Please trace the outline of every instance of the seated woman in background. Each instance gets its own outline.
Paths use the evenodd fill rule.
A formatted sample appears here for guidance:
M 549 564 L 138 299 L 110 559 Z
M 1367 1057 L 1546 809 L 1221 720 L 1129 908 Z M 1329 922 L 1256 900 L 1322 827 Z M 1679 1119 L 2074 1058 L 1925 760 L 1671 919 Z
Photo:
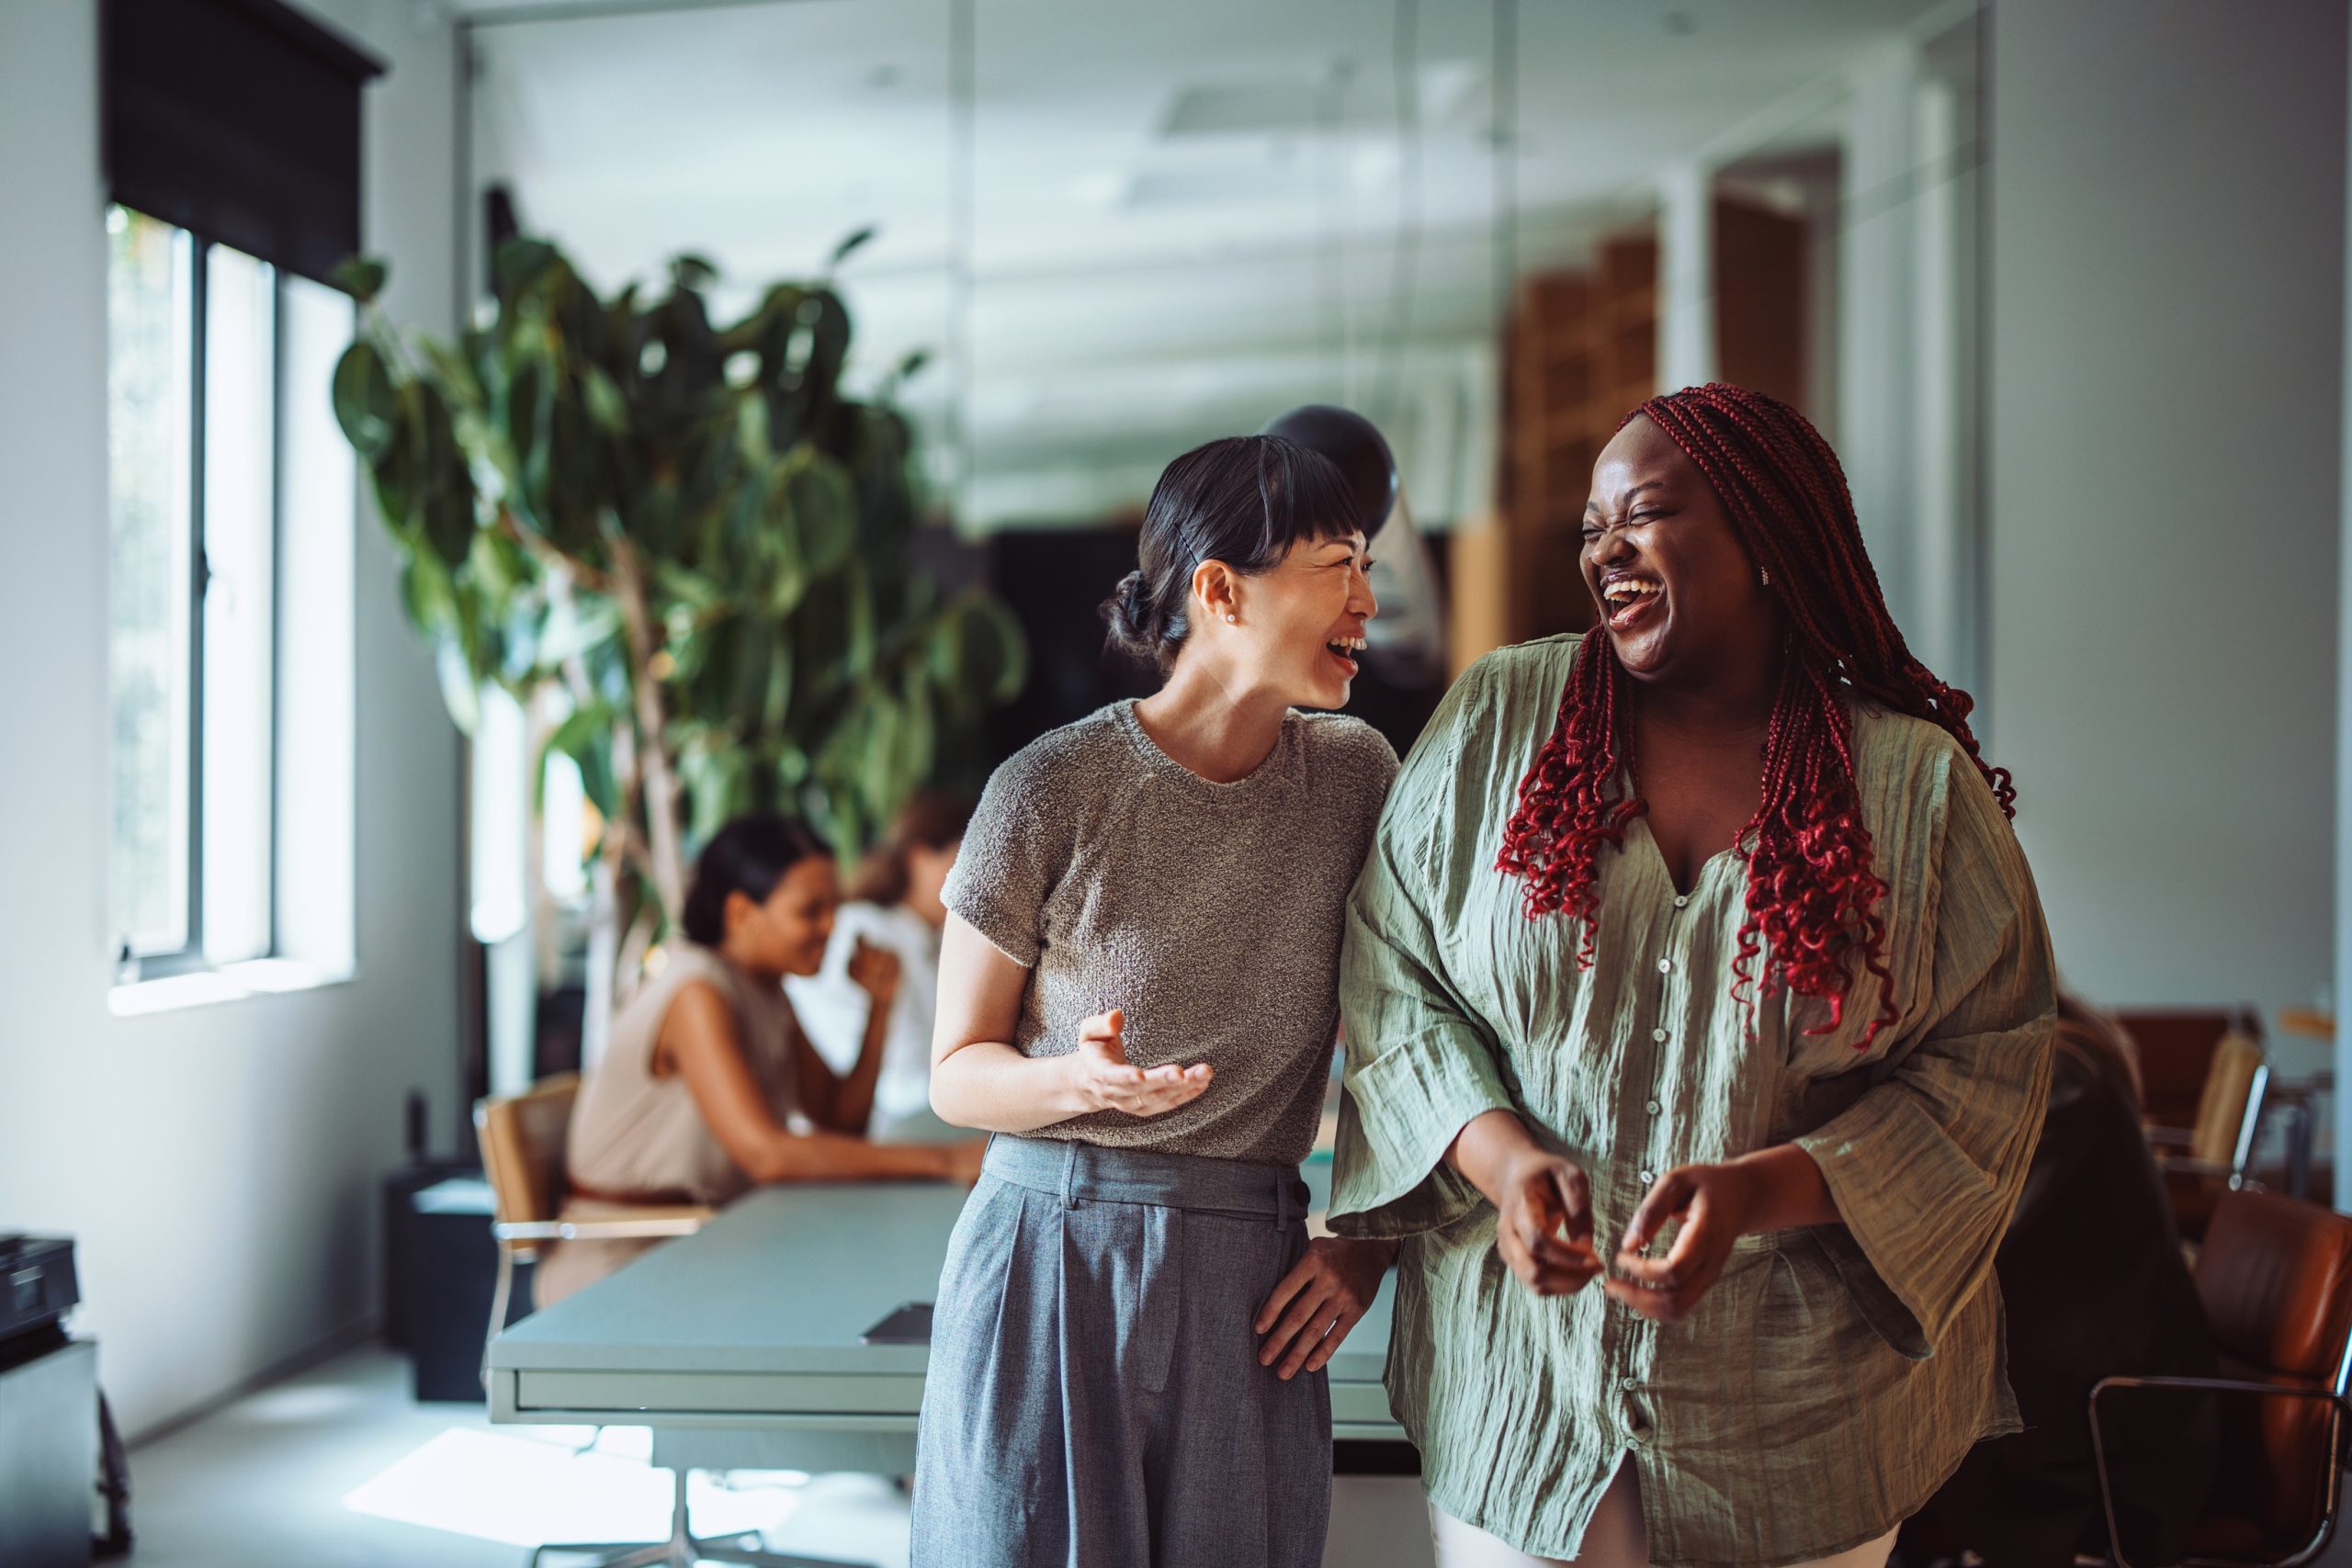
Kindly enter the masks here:
M 970 799 L 944 792 L 921 792 L 899 811 L 888 835 L 861 863 L 837 916 L 828 954 L 815 976 L 786 976 L 785 989 L 809 1041 L 836 1072 L 848 1073 L 858 1059 L 872 1019 L 888 1015 L 869 1135 L 878 1142 L 938 1142 L 966 1137 L 933 1114 L 929 1105 L 930 1053 L 936 1010 L 941 935 L 947 916 L 941 894 L 974 809 Z M 887 1010 L 873 1004 L 852 973 L 852 963 L 862 946 L 883 950 L 897 957 L 900 970 L 896 999 Z
M 863 946 L 848 959 L 848 975 L 870 1001 L 862 1048 L 847 1072 L 838 1076 L 807 1043 L 781 984 L 785 975 L 814 975 L 826 954 L 839 897 L 833 852 L 804 827 L 776 815 L 752 815 L 729 822 L 702 852 L 684 913 L 684 939 L 668 943 L 663 963 L 615 1019 L 604 1058 L 586 1075 L 571 1114 L 567 1168 L 575 1196 L 590 1201 L 724 1203 L 759 1183 L 907 1178 L 976 1179 L 979 1145 L 880 1146 L 865 1138 L 899 971 L 895 957 Z M 610 1272 L 655 1244 L 649 1241 L 573 1241 L 548 1248 L 537 1268 L 534 1295 L 541 1307 Z
M 2017 1211 L 1994 1260 L 2007 1314 L 2007 1369 L 2025 1430 L 1978 1444 L 1925 1507 L 1902 1527 L 1897 1553 L 1906 1568 L 1960 1562 L 1966 1553 L 1988 1568 L 2072 1568 L 2079 1554 L 2113 1555 L 2095 1465 L 2086 1398 L 2105 1376 L 2216 1376 L 2215 1349 L 2141 1120 L 2141 1085 L 2133 1044 L 2117 1021 L 2061 988 L 2052 1083 L 2046 1113 Z M 2134 1563 L 2177 1562 L 2216 1478 L 2220 1414 L 2209 1397 L 2141 1393 L 2102 1406 L 2102 1423 L 2124 1557 Z

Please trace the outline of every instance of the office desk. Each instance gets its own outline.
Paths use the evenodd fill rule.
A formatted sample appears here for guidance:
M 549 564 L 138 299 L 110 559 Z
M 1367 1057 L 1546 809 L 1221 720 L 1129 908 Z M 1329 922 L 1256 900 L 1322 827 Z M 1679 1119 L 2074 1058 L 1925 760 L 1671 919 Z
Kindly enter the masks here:
M 651 1426 L 657 1464 L 676 1468 L 766 1468 L 911 1474 L 927 1348 L 864 1345 L 858 1337 L 902 1302 L 932 1300 L 964 1191 L 928 1183 L 764 1188 L 746 1196 L 697 1234 L 665 1245 L 568 1299 L 511 1327 L 490 1347 L 490 1411 L 493 1422 Z M 1391 1284 L 1329 1366 L 1336 1439 L 1403 1444 L 1380 1380 L 1388 1336 Z M 1318 1208 L 1327 1190 L 1328 1164 L 1307 1167 Z

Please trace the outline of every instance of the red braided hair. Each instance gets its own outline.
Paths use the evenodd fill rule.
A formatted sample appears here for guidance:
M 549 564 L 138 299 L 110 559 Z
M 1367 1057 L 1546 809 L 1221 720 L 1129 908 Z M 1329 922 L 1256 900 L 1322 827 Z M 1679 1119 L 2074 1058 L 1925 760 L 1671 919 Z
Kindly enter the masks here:
M 1754 960 L 1770 947 L 1761 996 L 1781 989 L 1828 1001 L 1830 1032 L 1838 1027 L 1854 962 L 1883 983 L 1881 1008 L 1859 1043 L 1865 1047 L 1896 1015 L 1884 956 L 1883 882 L 1872 870 L 1872 840 L 1860 817 L 1845 695 L 1854 694 L 1944 728 L 1964 749 L 2012 817 L 2016 792 L 2007 771 L 1986 765 L 1967 723 L 1973 699 L 1932 675 L 1910 652 L 1891 616 L 1865 549 L 1843 470 L 1830 447 L 1801 412 L 1770 396 L 1720 382 L 1649 399 L 1624 418 L 1650 418 L 1696 466 L 1779 599 L 1790 626 L 1789 652 L 1769 721 L 1758 810 L 1739 837 L 1748 871 L 1745 919 L 1738 931 L 1732 992 L 1756 1005 Z M 1602 843 L 1621 846 L 1627 825 L 1645 811 L 1623 716 L 1627 679 L 1605 634 L 1585 637 L 1572 665 L 1555 729 L 1525 777 L 1498 858 L 1498 870 L 1525 879 L 1524 909 L 1530 919 L 1558 911 L 1585 924 L 1576 961 L 1589 967 L 1593 957 L 1597 855 Z

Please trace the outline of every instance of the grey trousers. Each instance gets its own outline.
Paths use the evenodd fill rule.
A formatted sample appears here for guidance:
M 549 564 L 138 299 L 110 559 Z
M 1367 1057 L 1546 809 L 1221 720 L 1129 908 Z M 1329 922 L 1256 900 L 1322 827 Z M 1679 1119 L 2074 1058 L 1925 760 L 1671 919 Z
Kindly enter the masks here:
M 952 1237 L 939 1291 L 920 1431 L 911 1537 L 913 1568 L 1316 1568 L 1321 1560 L 1331 1496 L 1331 1442 L 1328 1381 L 1321 1371 L 1283 1382 L 1256 1361 L 1255 1313 L 1305 1249 L 1306 1186 L 1292 1168 L 998 1135 Z

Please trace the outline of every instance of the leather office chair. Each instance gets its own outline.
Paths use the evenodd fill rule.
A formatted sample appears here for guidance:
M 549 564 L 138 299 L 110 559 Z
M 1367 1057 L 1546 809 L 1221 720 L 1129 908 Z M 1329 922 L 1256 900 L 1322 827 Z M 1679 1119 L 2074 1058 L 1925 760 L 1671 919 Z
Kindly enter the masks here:
M 2222 1378 L 2109 1378 L 2089 1394 L 2089 1416 L 2110 1539 L 2120 1540 L 2102 1425 L 2127 1419 L 2133 1391 L 2167 1390 L 2215 1398 L 2222 1429 L 2222 1470 L 2182 1562 L 2218 1568 L 2292 1568 L 2318 1558 L 2335 1532 L 2352 1365 L 2352 1218 L 2303 1201 L 2245 1189 L 2223 1192 L 2216 1204 L 2195 1271 L 2199 1293 L 2222 1358 Z

